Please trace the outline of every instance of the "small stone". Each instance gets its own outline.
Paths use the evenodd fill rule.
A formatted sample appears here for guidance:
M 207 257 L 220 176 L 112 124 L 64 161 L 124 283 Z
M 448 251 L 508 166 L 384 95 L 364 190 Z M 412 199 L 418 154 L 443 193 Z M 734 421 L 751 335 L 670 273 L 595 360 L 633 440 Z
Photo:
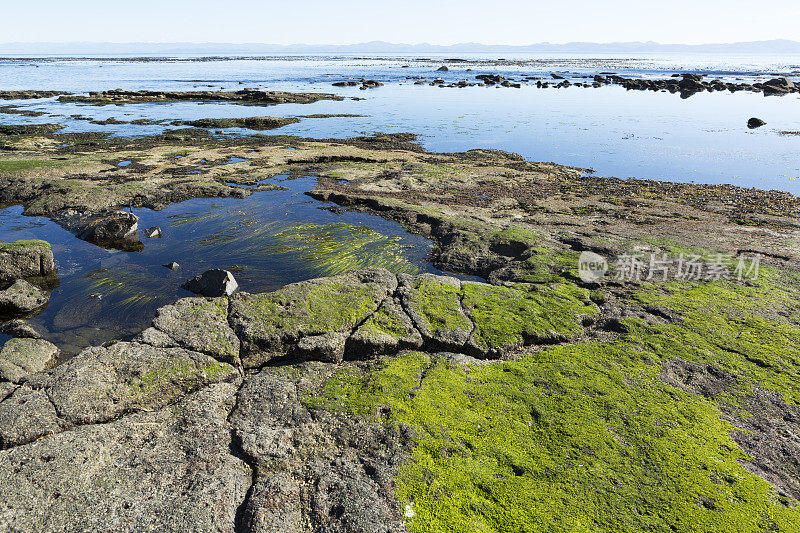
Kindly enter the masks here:
M 767 123 L 762 120 L 758 118 L 754 117 L 749 119 L 747 124 L 748 128 L 753 129 L 759 128 Z
M 161 228 L 157 226 L 155 226 L 145 230 L 145 236 L 148 238 L 159 238 L 163 237 Z
M 196 294 L 208 297 L 230 296 L 238 289 L 238 285 L 232 273 L 226 270 L 217 269 L 213 269 L 207 271 L 193 279 L 186 282 L 182 287 Z
M 180 268 L 180 264 L 176 262 L 173 261 L 173 262 L 166 264 L 163 265 L 164 267 L 174 271 L 178 270 Z

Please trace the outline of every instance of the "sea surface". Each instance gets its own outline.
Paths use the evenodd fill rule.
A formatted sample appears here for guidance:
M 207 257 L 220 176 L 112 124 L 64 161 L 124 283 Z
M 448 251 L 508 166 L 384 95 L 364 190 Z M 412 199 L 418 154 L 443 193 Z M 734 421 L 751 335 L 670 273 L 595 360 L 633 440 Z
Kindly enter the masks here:
M 0 102 L 21 109 L 46 113 L 38 118 L 0 113 L 0 124 L 59 123 L 66 125 L 62 132 L 101 131 L 123 136 L 145 136 L 162 132 L 168 126 L 96 125 L 89 120 L 183 119 L 352 113 L 361 117 L 307 118 L 269 133 L 319 138 L 343 138 L 378 132 L 411 132 L 428 150 L 452 152 L 488 147 L 515 152 L 535 161 L 549 161 L 590 169 L 600 176 L 725 184 L 800 193 L 800 136 L 780 133 L 800 131 L 800 94 L 769 98 L 757 93 L 704 92 L 685 99 L 667 92 L 627 91 L 621 87 L 537 89 L 531 80 L 520 88 L 490 87 L 444 88 L 414 82 L 474 80 L 479 74 L 499 74 L 511 78 L 562 76 L 577 83 L 601 72 L 641 78 L 666 78 L 675 73 L 696 72 L 711 78 L 751 83 L 781 76 L 800 82 L 800 57 L 740 56 L 583 57 L 571 55 L 489 57 L 485 54 L 455 58 L 431 55 L 410 57 L 292 56 L 247 58 L 186 56 L 166 58 L 54 57 L 0 58 L 0 90 L 60 90 L 80 93 L 118 88 L 130 90 L 238 90 L 243 88 L 336 93 L 347 98 L 343 101 L 322 101 L 307 105 L 250 106 L 193 102 L 108 106 L 60 103 L 53 99 Z M 190 294 L 179 287 L 185 280 L 209 268 L 231 268 L 244 291 L 269 291 L 285 284 L 367 266 L 383 266 L 398 272 L 436 272 L 427 260 L 430 242 L 378 217 L 342 211 L 303 195 L 314 185 L 314 175 L 292 180 L 279 176 L 272 179 L 289 190 L 257 192 L 246 199 L 199 199 L 172 205 L 161 211 L 137 210 L 142 228 L 161 226 L 163 239 L 146 239 L 143 252 L 108 251 L 81 241 L 48 219 L 23 216 L 19 205 L 0 210 L 0 241 L 39 237 L 52 243 L 61 280 L 45 310 L 30 321 L 69 356 L 86 346 L 130 337 L 148 325 L 158 307 Z M 378 80 L 386 85 L 369 90 L 333 87 L 332 83 L 363 78 Z M 750 116 L 762 118 L 768 125 L 752 131 L 745 126 Z M 182 266 L 175 272 L 161 266 L 174 260 Z M 247 135 L 248 130 L 228 129 L 223 135 Z

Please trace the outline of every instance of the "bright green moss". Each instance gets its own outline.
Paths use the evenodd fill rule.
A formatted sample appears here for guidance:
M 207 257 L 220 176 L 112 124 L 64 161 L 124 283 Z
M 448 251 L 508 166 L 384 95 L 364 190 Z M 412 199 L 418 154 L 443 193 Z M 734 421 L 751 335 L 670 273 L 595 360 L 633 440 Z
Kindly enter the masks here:
M 581 321 L 583 317 L 598 313 L 598 308 L 588 300 L 589 292 L 567 284 L 538 288 L 523 283 L 510 287 L 501 287 L 472 283 L 464 283 L 464 306 L 475 324 L 475 338 L 481 348 L 504 349 L 522 346 L 536 340 L 570 338 L 582 331 Z
M 555 347 L 515 362 L 460 368 L 420 353 L 408 353 L 380 364 L 373 372 L 343 371 L 327 383 L 324 397 L 307 401 L 307 405 L 373 416 L 377 405 L 389 406 L 391 423 L 409 424 L 417 435 L 411 461 L 401 469 L 396 494 L 402 504 L 412 504 L 415 514 L 408 524 L 416 532 L 467 531 L 517 532 L 624 531 L 796 531 L 800 524 L 797 508 L 782 506 L 768 483 L 748 472 L 739 462 L 747 459 L 728 435 L 733 428 L 722 420 L 713 403 L 675 390 L 655 378 L 659 367 L 643 364 L 641 356 L 647 353 L 628 341 Z
M 678 355 L 687 360 L 711 363 L 743 376 L 765 388 L 782 393 L 789 402 L 800 403 L 800 330 L 796 325 L 800 316 L 800 294 L 797 289 L 772 282 L 767 278 L 758 282 L 758 286 L 747 286 L 731 282 L 691 284 L 671 283 L 663 291 L 651 286 L 640 290 L 635 297 L 644 303 L 664 306 L 680 314 L 681 322 L 664 326 L 655 327 L 636 321 L 629 322 L 631 333 L 659 355 L 661 359 L 670 359 Z
M 412 304 L 422 315 L 428 326 L 433 334 L 445 331 L 460 329 L 471 329 L 472 325 L 461 309 L 461 291 L 460 286 L 441 282 L 432 278 L 420 277 L 415 283 L 411 298 Z
M 51 246 L 47 241 L 35 239 L 31 239 L 27 240 L 20 240 L 9 243 L 0 243 L 0 252 L 7 251 L 9 252 L 33 248 L 49 250 Z
M 408 329 L 398 316 L 393 313 L 389 312 L 385 309 L 381 308 L 373 314 L 361 325 L 359 329 L 367 333 L 379 335 L 386 335 L 400 339 L 409 334 Z

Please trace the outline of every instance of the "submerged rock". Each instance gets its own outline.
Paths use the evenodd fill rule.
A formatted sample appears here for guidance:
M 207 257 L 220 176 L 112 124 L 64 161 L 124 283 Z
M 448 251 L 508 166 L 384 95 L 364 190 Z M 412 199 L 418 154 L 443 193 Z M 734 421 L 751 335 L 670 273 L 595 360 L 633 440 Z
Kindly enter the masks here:
M 8 315 L 18 315 L 32 312 L 46 305 L 49 300 L 49 295 L 37 287 L 22 279 L 18 279 L 11 285 L 5 289 L 0 291 L 0 313 Z
M 182 287 L 196 294 L 209 297 L 231 296 L 239 287 L 232 273 L 226 270 L 217 269 L 213 269 L 207 271 L 191 280 L 187 281 Z
M 43 371 L 55 363 L 58 349 L 54 344 L 42 339 L 16 338 L 8 341 L 0 351 L 0 381 L 7 381 L 18 383 L 24 380 L 29 375 Z
M 41 240 L 21 240 L 11 243 L 0 243 L 0 281 L 9 281 L 21 278 L 55 276 L 56 270 L 53 253 L 50 244 Z
M 0 328 L 0 332 L 1 332 L 12 337 L 19 338 L 39 339 L 43 337 L 36 329 L 24 320 L 16 319 L 3 324 Z

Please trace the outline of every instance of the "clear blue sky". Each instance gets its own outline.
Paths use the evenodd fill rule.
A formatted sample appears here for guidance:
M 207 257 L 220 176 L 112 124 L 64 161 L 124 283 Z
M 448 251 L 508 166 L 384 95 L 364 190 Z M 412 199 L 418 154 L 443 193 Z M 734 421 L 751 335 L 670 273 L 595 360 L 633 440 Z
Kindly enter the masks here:
M 231 42 L 341 44 L 378 40 L 391 42 L 449 44 L 460 42 L 479 42 L 489 44 L 528 44 L 538 42 L 594 41 L 598 42 L 651 40 L 666 43 L 698 43 L 743 41 L 781 38 L 800 40 L 800 3 L 796 0 L 672 0 L 666 1 L 578 0 L 520 1 L 500 0 L 408 0 L 390 3 L 377 0 L 306 0 L 298 2 L 254 0 L 211 1 L 203 0 L 141 0 L 134 2 L 116 2 L 112 0 L 54 0 L 20 1 L 2 0 L 0 42 L 70 41 Z

